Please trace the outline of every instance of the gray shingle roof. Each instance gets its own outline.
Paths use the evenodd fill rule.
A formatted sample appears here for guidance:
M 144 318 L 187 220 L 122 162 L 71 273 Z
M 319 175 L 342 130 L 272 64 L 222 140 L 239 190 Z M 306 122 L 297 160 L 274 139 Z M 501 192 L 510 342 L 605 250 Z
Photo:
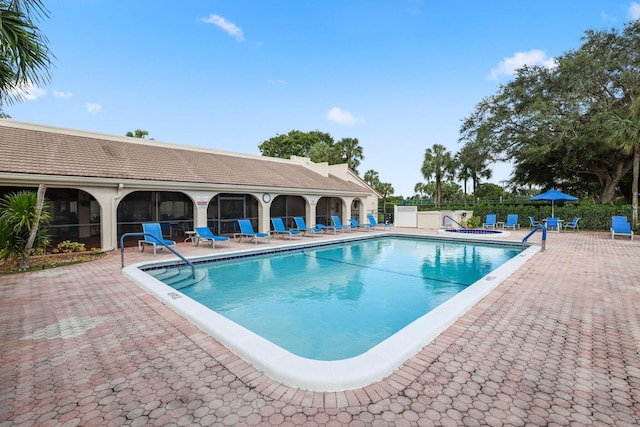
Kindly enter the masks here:
M 358 192 L 369 192 L 364 187 L 332 175 L 324 176 L 307 167 L 288 160 L 219 152 L 191 147 L 183 147 L 151 141 L 70 131 L 66 133 L 56 128 L 34 125 L 21 126 L 12 121 L 0 120 L 0 172 L 100 178 L 128 179 L 158 181 L 175 181 L 189 183 L 208 183 L 216 185 L 242 185 Z

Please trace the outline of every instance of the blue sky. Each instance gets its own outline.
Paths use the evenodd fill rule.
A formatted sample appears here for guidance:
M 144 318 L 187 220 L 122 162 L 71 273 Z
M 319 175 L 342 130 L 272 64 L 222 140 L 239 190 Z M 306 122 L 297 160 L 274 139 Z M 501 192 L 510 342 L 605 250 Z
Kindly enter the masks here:
M 51 17 L 39 23 L 57 57 L 49 86 L 28 88 L 28 101 L 3 108 L 15 120 L 123 136 L 126 132 L 144 128 L 154 140 L 257 155 L 260 142 L 292 130 L 329 132 L 336 141 L 346 137 L 358 138 L 366 156 L 359 169 L 361 176 L 369 169 L 377 170 L 382 181 L 393 184 L 396 195 L 411 196 L 416 182 L 425 182 L 420 171 L 426 148 L 438 143 L 455 153 L 462 147 L 457 143 L 461 122 L 482 98 L 495 92 L 501 83 L 507 83 L 518 66 L 550 63 L 553 57 L 578 47 L 586 29 L 621 29 L 626 21 L 640 18 L 640 3 L 612 0 L 461 1 L 395 0 L 222 0 L 171 2 L 160 0 L 48 0 Z M 491 181 L 497 183 L 509 177 L 510 167 L 497 164 Z

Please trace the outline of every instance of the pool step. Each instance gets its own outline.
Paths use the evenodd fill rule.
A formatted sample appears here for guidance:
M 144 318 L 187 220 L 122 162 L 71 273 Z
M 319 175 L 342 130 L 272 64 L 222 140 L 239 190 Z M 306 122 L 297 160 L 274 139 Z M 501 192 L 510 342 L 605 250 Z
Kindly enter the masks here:
M 166 281 L 164 280 L 169 279 L 179 274 L 180 272 L 178 268 L 163 268 L 165 269 L 147 270 L 146 273 L 161 281 Z
M 192 272 L 190 268 L 167 268 L 165 269 L 160 269 L 147 271 L 148 274 L 177 290 L 196 284 L 203 280 L 206 276 L 206 272 L 202 270 L 195 270 L 195 277 L 192 277 Z
M 196 284 L 204 280 L 207 275 L 206 271 L 202 270 L 195 270 L 195 277 L 192 276 L 191 269 L 180 269 L 180 273 L 168 279 L 162 281 L 177 290 L 179 290 Z

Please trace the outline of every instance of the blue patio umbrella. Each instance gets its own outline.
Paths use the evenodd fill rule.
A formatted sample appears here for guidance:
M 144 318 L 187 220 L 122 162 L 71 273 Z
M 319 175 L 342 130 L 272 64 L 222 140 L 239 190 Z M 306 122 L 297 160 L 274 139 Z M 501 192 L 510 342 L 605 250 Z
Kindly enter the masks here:
M 556 216 L 555 215 L 554 210 L 554 201 L 576 201 L 580 199 L 576 197 L 569 195 L 558 190 L 553 189 L 548 191 L 532 197 L 528 200 L 537 201 L 552 201 L 552 217 Z

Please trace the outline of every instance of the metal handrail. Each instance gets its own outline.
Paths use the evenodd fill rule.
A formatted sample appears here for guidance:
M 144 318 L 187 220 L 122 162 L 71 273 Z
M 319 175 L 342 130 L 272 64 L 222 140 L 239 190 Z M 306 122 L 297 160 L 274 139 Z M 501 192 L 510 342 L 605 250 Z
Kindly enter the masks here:
M 528 238 L 533 235 L 536 231 L 540 229 L 542 232 L 541 250 L 543 251 L 545 250 L 546 238 L 547 229 L 544 225 L 540 224 L 540 225 L 535 226 L 530 233 L 529 233 L 523 238 L 522 242 L 523 244 L 527 242 Z
M 124 268 L 124 238 L 132 236 L 141 236 L 150 237 L 157 241 L 161 246 L 165 247 L 189 266 L 191 267 L 192 271 L 192 278 L 195 278 L 195 266 L 188 260 L 183 256 L 160 240 L 155 236 L 151 234 L 142 232 L 138 232 L 134 233 L 126 233 L 122 235 L 120 239 L 121 259 L 121 267 Z
M 453 222 L 459 226 L 463 229 L 467 229 L 468 228 L 464 226 L 458 222 L 448 215 L 444 215 L 442 219 L 443 219 L 442 224 L 443 228 L 444 226 L 444 220 L 447 218 L 451 220 Z

